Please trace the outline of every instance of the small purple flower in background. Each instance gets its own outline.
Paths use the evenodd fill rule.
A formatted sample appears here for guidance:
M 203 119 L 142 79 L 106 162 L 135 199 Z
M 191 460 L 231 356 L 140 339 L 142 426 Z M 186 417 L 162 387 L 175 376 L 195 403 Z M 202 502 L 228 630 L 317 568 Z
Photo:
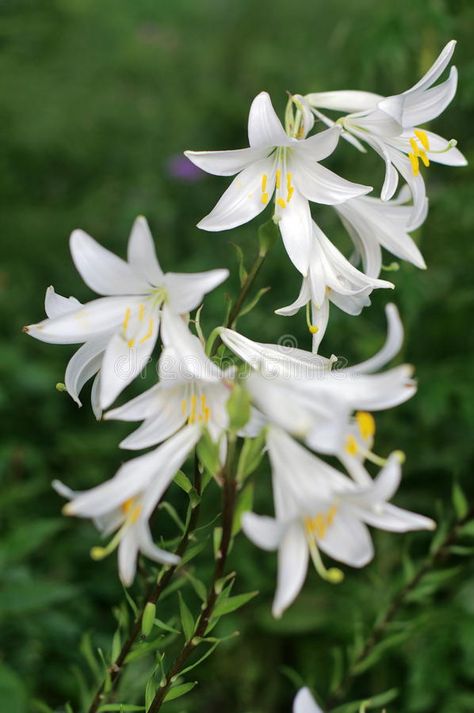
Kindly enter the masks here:
M 179 181 L 186 182 L 196 182 L 202 179 L 205 174 L 206 173 L 192 163 L 184 154 L 176 154 L 168 158 L 166 165 L 166 170 L 169 175 Z

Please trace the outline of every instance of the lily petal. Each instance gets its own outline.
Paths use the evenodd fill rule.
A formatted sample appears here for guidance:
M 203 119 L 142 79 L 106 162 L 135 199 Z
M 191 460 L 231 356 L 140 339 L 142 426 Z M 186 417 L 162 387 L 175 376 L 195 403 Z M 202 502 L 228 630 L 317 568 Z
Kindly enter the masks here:
M 297 596 L 303 585 L 307 571 L 309 553 L 304 531 L 299 522 L 295 522 L 289 526 L 281 542 L 278 555 L 278 571 L 277 588 L 271 613 L 278 619 Z
M 222 196 L 212 211 L 197 224 L 199 228 L 210 231 L 217 231 L 226 230 L 246 223 L 262 212 L 266 207 L 267 202 L 262 200 L 262 179 L 265 174 L 267 178 L 266 191 L 270 197 L 273 192 L 275 184 L 275 163 L 273 158 L 269 157 L 253 163 L 239 173 Z
M 234 150 L 214 151 L 184 151 L 186 157 L 194 164 L 208 173 L 221 176 L 230 176 L 240 172 L 256 161 L 263 159 L 268 156 L 273 147 L 266 147 L 262 148 L 247 148 Z
M 308 688 L 302 688 L 298 693 L 294 701 L 293 708 L 293 713 L 324 713 L 321 709 L 316 703 L 313 698 Z
M 228 269 L 216 269 L 198 273 L 166 273 L 164 280 L 164 284 L 166 288 L 168 296 L 168 302 L 172 310 L 178 314 L 184 314 L 193 310 L 201 304 L 205 295 L 226 280 L 229 274 Z
M 291 143 L 273 107 L 269 94 L 266 92 L 261 92 L 253 101 L 250 110 L 248 122 L 248 134 L 250 147 L 255 148 L 284 146 Z
M 79 396 L 80 392 L 87 381 L 95 375 L 99 370 L 101 365 L 104 352 L 111 338 L 110 334 L 90 340 L 82 345 L 72 357 L 67 366 L 65 376 L 65 385 L 68 393 L 79 406 L 82 406 Z
M 143 275 L 150 284 L 154 286 L 160 285 L 163 278 L 163 274 L 157 258 L 153 238 L 146 218 L 142 216 L 138 216 L 133 225 L 128 244 L 128 260 L 130 265 L 138 274 Z
M 76 310 L 82 305 L 76 298 L 72 297 L 67 298 L 56 293 L 53 286 L 49 286 L 46 291 L 45 298 L 45 311 L 48 318 L 55 318 Z
M 70 238 L 70 249 L 74 263 L 85 283 L 98 294 L 105 295 L 143 294 L 149 291 L 150 287 L 149 283 L 135 270 L 126 262 L 113 253 L 103 247 L 90 236 L 82 230 L 74 230 Z
M 318 164 L 311 163 L 305 159 L 300 155 L 293 158 L 295 164 L 294 181 L 297 188 L 305 198 L 313 202 L 330 205 L 341 203 L 351 198 L 365 194 L 371 191 L 372 187 L 354 183 L 342 178 L 328 169 Z
M 251 512 L 245 512 L 242 517 L 242 528 L 247 537 L 257 546 L 267 551 L 275 551 L 279 546 L 281 539 L 284 534 L 284 526 L 275 519 L 270 517 L 257 515 Z

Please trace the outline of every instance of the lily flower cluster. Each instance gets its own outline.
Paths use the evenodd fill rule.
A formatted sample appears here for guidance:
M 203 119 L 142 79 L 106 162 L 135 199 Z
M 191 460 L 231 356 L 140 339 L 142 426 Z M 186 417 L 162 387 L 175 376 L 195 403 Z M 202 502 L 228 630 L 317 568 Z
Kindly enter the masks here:
M 332 582 L 342 581 L 342 570 L 324 565 L 322 555 L 350 567 L 363 568 L 375 555 L 368 526 L 396 532 L 434 528 L 433 520 L 390 504 L 400 483 L 404 455 L 396 449 L 385 458 L 374 453 L 375 413 L 400 405 L 417 392 L 411 364 L 383 369 L 400 351 L 404 331 L 395 305 L 387 305 L 388 332 L 384 347 L 370 359 L 352 367 L 337 369 L 337 360 L 317 354 L 328 323 L 330 301 L 352 316 L 362 312 L 373 290 L 395 286 L 381 277 L 383 248 L 423 269 L 426 264 L 411 234 L 426 218 L 428 204 L 422 171 L 431 161 L 456 166 L 466 163 L 452 140 L 445 140 L 420 126 L 439 115 L 454 97 L 457 79 L 455 67 L 444 82 L 435 84 L 451 60 L 455 42 L 450 42 L 422 79 L 409 90 L 390 98 L 355 90 L 291 95 L 283 127 L 265 91 L 252 101 L 248 124 L 248 148 L 227 151 L 185 152 L 196 165 L 213 174 L 236 177 L 212 211 L 197 226 L 207 231 L 223 231 L 246 223 L 270 207 L 290 260 L 302 276 L 301 292 L 293 304 L 276 311 L 289 316 L 306 306 L 312 342 L 310 351 L 255 342 L 227 326 L 218 330 L 220 339 L 235 358 L 234 365 L 224 369 L 211 355 L 199 328 L 194 335 L 188 315 L 229 276 L 225 268 L 190 274 L 162 272 L 147 221 L 137 217 L 129 237 L 127 261 L 113 254 L 80 229 L 73 232 L 69 243 L 73 260 L 86 285 L 99 296 L 84 304 L 47 288 L 45 303 L 47 319 L 24 328 L 27 333 L 43 342 L 81 345 L 66 366 L 65 389 L 79 406 L 82 387 L 93 377 L 91 400 L 95 417 L 140 423 L 119 445 L 128 450 L 154 449 L 123 464 L 113 478 L 81 493 L 56 480 L 53 487 L 68 500 L 63 512 L 92 520 L 108 544 L 93 548 L 91 555 L 98 560 L 118 548 L 119 574 L 125 586 L 133 583 L 139 554 L 166 565 L 178 564 L 179 558 L 153 542 L 149 521 L 176 475 L 202 438 L 209 438 L 216 448 L 220 465 L 225 464 L 228 437 L 259 438 L 269 457 L 275 516 L 245 513 L 242 530 L 259 548 L 278 552 L 278 579 L 272 613 L 277 617 L 293 602 L 302 588 L 310 559 L 321 577 Z M 320 163 L 334 152 L 341 137 L 363 153 L 369 146 L 385 160 L 386 174 L 380 198 L 367 196 L 373 188 L 342 178 Z M 315 221 L 309 204 L 333 206 L 352 239 L 356 253 L 349 259 L 339 251 Z M 156 344 L 161 344 L 157 384 L 124 404 L 109 408 L 153 359 Z M 251 405 L 251 417 L 243 427 L 233 430 L 229 400 L 236 389 L 243 389 Z M 319 709 L 304 688 L 295 702 L 295 713 L 317 713 Z M 380 469 L 375 479 L 368 470 L 373 464 Z M 394 198 L 400 176 L 406 184 Z M 327 464 L 327 455 L 339 461 L 339 467 Z M 332 120 L 323 109 L 341 114 Z

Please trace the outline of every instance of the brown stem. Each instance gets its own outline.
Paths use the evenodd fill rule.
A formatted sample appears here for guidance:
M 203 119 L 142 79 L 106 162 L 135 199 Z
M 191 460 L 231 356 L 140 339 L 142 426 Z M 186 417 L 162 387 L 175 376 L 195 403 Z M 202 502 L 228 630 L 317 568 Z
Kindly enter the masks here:
M 142 621 L 145 608 L 148 603 L 156 604 L 163 592 L 170 582 L 179 564 L 167 568 L 162 577 L 148 589 L 142 609 L 120 651 L 117 657 L 109 668 L 108 673 L 110 684 L 110 691 L 116 685 L 122 673 L 126 659 L 134 644 L 141 634 Z M 185 554 L 192 534 L 196 527 L 199 515 L 200 504 L 198 502 L 191 512 L 187 526 L 182 538 L 176 550 L 175 554 L 181 558 Z M 103 703 L 106 681 L 104 680 L 98 689 L 90 706 L 88 713 L 97 713 L 99 706 Z M 201 493 L 201 475 L 197 457 L 195 454 L 194 479 L 194 488 L 199 496 Z
M 155 713 L 159 711 L 169 689 L 175 679 L 179 674 L 188 658 L 199 644 L 201 638 L 206 634 L 216 603 L 218 595 L 217 583 L 224 576 L 226 562 L 232 538 L 232 532 L 237 486 L 235 479 L 230 477 L 228 472 L 224 472 L 223 489 L 222 535 L 213 578 L 204 607 L 200 615 L 192 638 L 186 642 L 177 656 L 155 696 L 149 708 L 147 713 Z
M 449 547 L 455 543 L 463 526 L 474 518 L 474 504 L 463 517 L 456 521 L 441 542 L 424 560 L 411 578 L 398 593 L 394 596 L 381 620 L 374 625 L 363 647 L 350 666 L 343 680 L 331 695 L 326 704 L 326 709 L 330 710 L 332 706 L 340 702 L 347 693 L 358 674 L 358 669 L 369 656 L 377 645 L 383 638 L 389 625 L 395 618 L 408 597 L 416 588 L 427 574 L 437 566 L 449 552 Z

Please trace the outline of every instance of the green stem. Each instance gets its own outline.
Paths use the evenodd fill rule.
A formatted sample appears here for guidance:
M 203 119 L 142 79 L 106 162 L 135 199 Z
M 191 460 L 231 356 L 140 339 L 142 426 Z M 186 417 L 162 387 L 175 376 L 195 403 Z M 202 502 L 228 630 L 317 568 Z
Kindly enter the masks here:
M 145 608 L 148 603 L 156 604 L 162 593 L 166 588 L 180 564 L 167 567 L 160 579 L 150 587 L 145 597 L 145 601 L 128 637 L 123 644 L 119 654 L 109 668 L 108 673 L 108 679 L 110 683 L 109 694 L 117 684 L 122 674 L 127 657 L 135 643 L 141 634 L 142 621 Z M 176 555 L 181 558 L 185 553 L 198 521 L 200 506 L 199 501 L 191 512 L 187 526 L 182 538 L 176 550 Z M 97 713 L 100 705 L 104 704 L 106 680 L 104 680 L 99 687 L 90 706 L 88 713 Z M 195 456 L 194 475 L 194 488 L 199 496 L 201 493 L 201 476 L 197 456 Z
M 373 627 L 364 645 L 351 664 L 344 678 L 337 688 L 331 695 L 326 703 L 325 710 L 331 711 L 332 706 L 339 704 L 350 689 L 354 681 L 359 675 L 358 669 L 371 654 L 375 647 L 384 637 L 390 624 L 396 617 L 399 611 L 404 605 L 408 597 L 416 588 L 424 578 L 428 574 L 449 554 L 449 549 L 456 541 L 462 528 L 474 518 L 474 504 L 464 516 L 455 522 L 440 543 L 422 562 L 417 570 L 405 585 L 394 597 L 387 608 L 383 616 Z
M 223 487 L 222 496 L 223 500 L 222 519 L 222 534 L 220 546 L 217 556 L 214 574 L 204 607 L 198 619 L 193 636 L 190 640 L 185 643 L 175 659 L 159 688 L 149 708 L 147 713 L 157 713 L 160 709 L 173 682 L 179 674 L 187 660 L 200 643 L 201 638 L 205 636 L 218 598 L 218 582 L 224 576 L 227 558 L 232 540 L 232 531 L 236 499 L 237 485 L 235 478 L 231 477 L 228 466 L 223 469 Z

